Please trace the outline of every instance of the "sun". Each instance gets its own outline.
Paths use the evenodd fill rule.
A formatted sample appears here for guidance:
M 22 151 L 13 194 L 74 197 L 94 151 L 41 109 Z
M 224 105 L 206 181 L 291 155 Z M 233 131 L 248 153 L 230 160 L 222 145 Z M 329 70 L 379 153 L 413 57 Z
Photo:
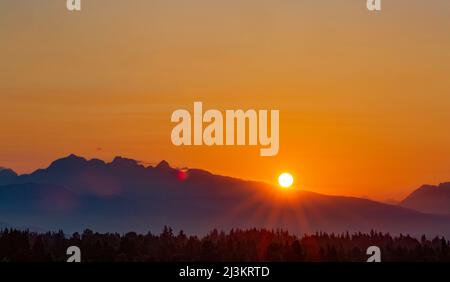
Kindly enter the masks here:
M 280 186 L 284 188 L 288 188 L 291 187 L 294 181 L 294 180 L 293 176 L 289 173 L 285 172 L 286 173 L 282 173 L 278 178 L 278 182 Z

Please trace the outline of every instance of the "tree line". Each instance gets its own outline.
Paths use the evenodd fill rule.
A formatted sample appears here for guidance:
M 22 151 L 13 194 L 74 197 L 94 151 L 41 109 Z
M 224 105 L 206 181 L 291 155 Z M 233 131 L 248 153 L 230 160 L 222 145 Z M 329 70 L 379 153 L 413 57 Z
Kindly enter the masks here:
M 81 234 L 77 233 L 66 235 L 63 231 L 42 233 L 31 232 L 26 230 L 5 229 L 0 231 L 0 261 L 24 261 L 62 262 L 67 260 L 66 250 L 70 246 L 76 246 L 80 248 L 83 262 L 169 262 L 173 261 L 180 262 L 200 261 L 205 262 L 220 262 L 247 261 L 254 262 L 277 261 L 312 261 L 325 262 L 354 261 L 359 262 L 366 261 L 368 257 L 366 251 L 369 246 L 376 246 L 380 248 L 382 261 L 450 261 L 449 241 L 442 237 L 428 238 L 423 236 L 419 239 L 406 235 L 393 236 L 388 233 L 382 233 L 373 231 L 369 233 L 356 233 L 332 234 L 319 232 L 314 234 L 297 236 L 284 230 L 250 229 L 245 230 L 235 229 L 228 232 L 213 230 L 204 236 L 188 236 L 182 231 L 175 234 L 171 228 L 165 226 L 160 234 L 139 234 L 131 232 L 125 234 L 113 233 L 98 233 L 88 229 Z

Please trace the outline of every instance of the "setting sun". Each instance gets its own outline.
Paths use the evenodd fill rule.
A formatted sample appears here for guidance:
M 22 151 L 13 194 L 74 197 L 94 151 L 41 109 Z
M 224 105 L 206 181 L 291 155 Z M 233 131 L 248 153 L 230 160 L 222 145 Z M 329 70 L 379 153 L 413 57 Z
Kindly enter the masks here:
M 282 173 L 279 177 L 278 179 L 279 185 L 285 188 L 290 188 L 288 187 L 292 186 L 294 180 L 292 175 L 289 173 Z

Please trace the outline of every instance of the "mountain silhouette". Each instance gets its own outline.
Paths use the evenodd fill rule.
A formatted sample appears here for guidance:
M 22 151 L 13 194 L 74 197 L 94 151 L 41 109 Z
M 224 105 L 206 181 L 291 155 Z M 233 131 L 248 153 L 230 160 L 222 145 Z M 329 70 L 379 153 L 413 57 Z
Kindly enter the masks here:
M 173 168 L 165 160 L 155 166 L 144 166 L 138 161 L 117 156 L 110 164 L 98 159 L 89 160 L 73 155 L 54 161 L 47 169 L 40 169 L 30 174 L 19 175 L 9 172 L 0 175 L 0 221 L 52 230 L 62 229 L 68 232 L 79 231 L 87 227 L 100 232 L 114 231 L 121 232 L 135 231 L 139 232 L 156 231 L 167 225 L 200 235 L 214 228 L 225 230 L 233 228 L 282 228 L 298 234 L 320 231 L 329 232 L 369 232 L 373 229 L 394 234 L 405 233 L 417 236 L 424 234 L 431 235 L 450 235 L 450 216 L 424 213 L 408 208 L 353 197 L 333 196 L 319 194 L 298 189 L 284 190 L 263 182 L 249 181 L 218 175 L 199 169 L 180 170 Z
M 404 199 L 400 204 L 401 206 L 417 210 L 425 213 L 446 214 L 450 214 L 450 183 L 442 183 L 437 186 L 429 185 L 425 185 L 416 190 Z
M 14 171 L 10 169 L 0 168 L 0 185 L 5 184 L 7 184 L 13 182 L 16 177 L 18 176 Z

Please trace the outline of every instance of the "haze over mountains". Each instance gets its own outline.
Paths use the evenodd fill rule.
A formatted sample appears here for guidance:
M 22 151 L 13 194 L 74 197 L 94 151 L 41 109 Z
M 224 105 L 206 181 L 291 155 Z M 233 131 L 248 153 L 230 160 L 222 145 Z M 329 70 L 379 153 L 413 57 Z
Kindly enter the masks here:
M 203 170 L 194 169 L 182 171 L 172 168 L 165 160 L 154 167 L 147 167 L 134 160 L 116 157 L 110 164 L 97 159 L 89 160 L 73 155 L 54 161 L 47 169 L 40 169 L 30 174 L 18 175 L 12 170 L 0 169 L 0 221 L 13 226 L 32 226 L 53 230 L 62 229 L 67 232 L 81 231 L 87 227 L 100 232 L 111 231 L 126 232 L 131 231 L 144 232 L 151 231 L 158 232 L 166 225 L 200 235 L 214 228 L 223 229 L 260 227 L 285 229 L 299 234 L 319 231 L 334 232 L 368 232 L 372 229 L 396 234 L 401 233 L 418 236 L 422 234 L 450 236 L 450 220 L 444 200 L 431 211 L 438 214 L 429 214 L 429 203 L 434 202 L 435 196 L 428 196 L 428 188 L 414 193 L 398 206 L 385 204 L 361 198 L 322 195 L 298 189 L 282 190 L 266 183 L 242 180 L 213 174 Z M 426 205 L 421 205 L 420 199 L 425 199 Z

